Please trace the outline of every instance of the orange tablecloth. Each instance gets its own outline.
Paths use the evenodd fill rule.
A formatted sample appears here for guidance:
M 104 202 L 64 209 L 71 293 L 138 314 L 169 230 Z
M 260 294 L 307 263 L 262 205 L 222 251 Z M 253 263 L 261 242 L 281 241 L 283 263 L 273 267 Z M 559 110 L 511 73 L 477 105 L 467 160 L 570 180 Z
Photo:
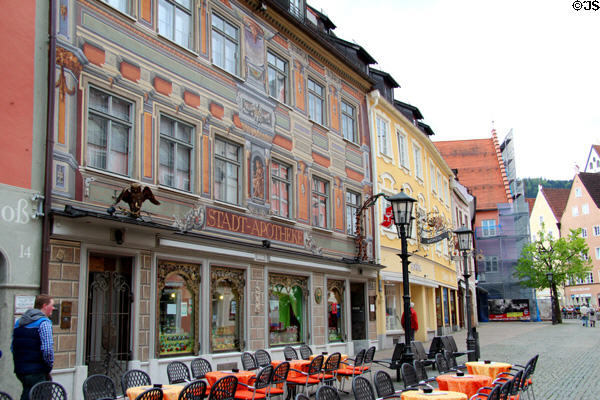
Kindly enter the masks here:
M 491 377 L 489 378 L 495 379 L 498 373 L 510 371 L 512 365 L 508 363 L 498 362 L 493 362 L 489 364 L 486 364 L 482 361 L 475 362 L 470 362 L 464 363 L 467 367 L 469 374 L 485 375 Z
M 228 371 L 214 371 L 205 373 L 205 378 L 211 386 L 215 384 L 221 378 L 226 376 L 233 375 L 238 378 L 238 383 L 243 383 L 247 385 L 251 385 L 250 379 L 256 376 L 255 372 L 251 371 L 242 371 L 235 373 Z M 238 389 L 242 390 L 246 390 L 248 389 L 242 386 L 238 386 Z
M 401 399 L 404 400 L 462 400 L 467 400 L 468 398 L 466 394 L 458 392 L 450 391 L 434 391 L 434 392 L 427 394 L 420 391 L 406 391 L 401 394 Z
M 163 395 L 164 400 L 178 400 L 179 394 L 183 389 L 185 385 L 162 385 Z M 127 389 L 126 393 L 127 397 L 131 400 L 135 400 L 137 396 L 143 392 L 148 389 L 153 388 L 153 386 L 140 386 L 136 387 L 132 387 Z
M 308 371 L 308 366 L 311 362 L 308 360 L 293 360 L 289 361 L 290 365 L 290 369 L 289 374 L 288 372 L 288 377 L 292 378 L 293 377 L 300 377 L 303 375 L 295 371 L 290 370 L 293 369 L 294 369 L 302 371 Z M 271 365 L 275 368 L 281 363 L 285 361 L 277 360 L 272 360 Z
M 474 395 L 480 387 L 486 386 L 490 386 L 493 379 L 486 375 L 465 375 L 461 377 L 454 374 L 444 374 L 436 377 L 439 389 L 443 391 L 447 390 L 459 392 L 466 394 L 468 398 Z

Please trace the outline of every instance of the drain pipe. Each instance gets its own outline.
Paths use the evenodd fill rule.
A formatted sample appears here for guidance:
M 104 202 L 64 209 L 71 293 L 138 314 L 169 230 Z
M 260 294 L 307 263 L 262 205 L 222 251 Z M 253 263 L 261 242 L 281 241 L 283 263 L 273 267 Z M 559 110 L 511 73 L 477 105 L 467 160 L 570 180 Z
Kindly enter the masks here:
M 56 18 L 55 14 L 56 0 L 50 0 L 49 9 L 49 43 L 48 66 L 48 81 L 46 147 L 45 171 L 43 216 L 42 227 L 42 253 L 41 276 L 41 293 L 48 293 L 49 289 L 49 271 L 50 251 L 50 230 L 52 222 L 50 217 L 52 185 L 52 158 L 54 143 L 54 136 L 55 100 L 56 89 L 55 85 L 56 77 L 55 67 L 56 63 Z

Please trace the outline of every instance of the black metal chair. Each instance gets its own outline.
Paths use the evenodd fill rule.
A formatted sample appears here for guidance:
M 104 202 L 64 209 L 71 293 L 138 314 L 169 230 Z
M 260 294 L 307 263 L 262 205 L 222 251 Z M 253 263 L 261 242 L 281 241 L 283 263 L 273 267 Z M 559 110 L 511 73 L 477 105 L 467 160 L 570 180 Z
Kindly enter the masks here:
M 99 374 L 88 376 L 83 383 L 82 388 L 84 400 L 97 400 L 110 398 L 111 399 L 116 399 L 116 389 L 114 381 L 108 376 Z
M 304 392 L 307 392 L 309 387 L 320 384 L 319 374 L 321 373 L 323 363 L 324 359 L 323 355 L 318 355 L 313 358 L 308 366 L 307 371 L 303 371 L 291 368 L 289 369 L 299 374 L 301 376 L 291 377 L 288 376 L 287 381 L 287 385 L 292 386 L 295 390 L 298 386 L 302 387 Z
M 401 369 L 401 374 L 405 389 L 412 388 L 417 388 L 420 383 L 417 373 L 415 369 L 412 364 L 407 363 L 403 363 Z
M 161 388 L 151 388 L 147 390 L 138 395 L 135 400 L 162 400 L 163 398 L 163 392 Z
M 221 378 L 212 385 L 208 399 L 209 400 L 234 400 L 235 393 L 238 383 L 237 376 L 229 375 Z
M 121 379 L 121 385 L 123 394 L 125 395 L 128 388 L 132 387 L 141 386 L 152 385 L 151 380 L 148 374 L 141 370 L 133 369 L 135 370 L 129 370 L 124 373 Z
M 179 395 L 178 400 L 202 400 L 206 397 L 207 393 L 206 392 L 207 386 L 206 382 L 200 380 L 196 380 L 186 385 L 182 390 Z
M 268 388 L 264 389 L 259 389 L 258 392 L 266 395 L 269 399 L 273 396 L 283 395 L 285 392 L 285 386 L 289 371 L 290 367 L 290 362 L 284 361 L 278 365 L 273 371 L 270 384 Z M 278 385 L 282 385 L 282 388 L 277 387 Z
M 252 353 L 248 352 L 244 352 L 241 356 L 241 360 L 243 369 L 249 371 L 255 370 L 259 368 L 259 366 L 256 359 Z
M 167 372 L 169 384 L 175 384 L 188 382 L 191 380 L 190 376 L 190 372 L 186 364 L 182 362 L 178 361 L 173 361 L 168 364 L 167 368 Z
M 388 368 L 396 371 L 396 379 L 399 383 L 400 379 L 400 370 L 402 363 L 402 357 L 405 351 L 405 344 L 400 342 L 395 345 L 393 354 L 391 359 L 372 360 L 377 364 Z
M 308 396 L 303 393 L 299 393 L 295 396 L 295 400 L 310 400 Z
M 502 383 L 500 382 L 495 383 L 500 386 L 500 390 L 499 399 L 502 400 L 509 400 L 511 399 L 511 395 L 514 382 L 514 380 L 508 380 Z
M 299 349 L 300 353 L 300 357 L 304 360 L 308 360 L 313 353 L 311 348 L 307 345 L 306 344 L 302 344 Z
M 413 354 L 415 358 L 423 363 L 425 367 L 427 366 L 431 366 L 435 365 L 435 358 L 431 359 L 430 359 L 425 351 L 424 347 L 422 342 L 418 341 L 412 341 L 411 344 L 411 349 Z
M 510 380 L 512 381 L 511 388 L 509 395 L 517 398 L 517 396 L 521 390 L 523 382 L 524 374 L 525 370 L 521 369 L 516 372 L 517 373 L 503 372 L 499 373 L 494 380 L 494 384 L 503 384 Z
M 365 349 L 361 349 L 356 355 L 354 359 L 350 358 L 340 362 L 341 367 L 336 371 L 336 375 L 343 377 L 341 384 L 340 391 L 343 391 L 344 384 L 346 379 L 351 378 L 353 379 L 355 376 L 362 375 L 363 371 L 362 367 L 364 362 L 364 358 L 366 351 Z M 352 363 L 347 362 L 352 360 Z
M 0 392 L 0 400 L 13 400 L 11 396 L 8 394 L 4 392 Z
M 483 387 L 478 390 L 477 393 L 472 396 L 469 400 L 500 400 L 500 394 L 501 386 L 497 385 L 492 387 Z
M 440 375 L 441 374 L 447 373 L 451 371 L 446 358 L 443 353 L 437 353 L 435 357 L 436 359 L 436 366 Z
M 427 356 L 428 359 L 435 359 L 435 355 L 438 353 L 443 352 L 444 348 L 444 346 L 441 339 L 441 336 L 436 336 L 432 339 Z
M 444 350 L 443 354 L 446 359 L 448 366 L 449 370 L 465 370 L 467 369 L 466 365 L 462 364 L 458 364 L 456 360 L 456 356 L 451 352 Z
M 191 361 L 191 373 L 193 379 L 201 379 L 205 378 L 205 374 L 208 372 L 212 372 L 212 367 L 209 361 L 203 358 L 197 358 Z
M 370 382 L 365 378 L 361 376 L 356 376 L 358 377 L 353 378 L 352 385 L 352 389 L 355 399 L 356 400 L 375 400 L 375 395 L 372 387 Z
M 319 376 L 322 384 L 332 385 L 336 381 L 337 375 L 337 370 L 339 369 L 341 361 L 341 354 L 338 352 L 334 352 L 325 359 L 322 368 L 322 372 Z
M 422 361 L 418 360 L 414 359 L 416 360 L 413 360 L 413 366 L 417 374 L 417 379 L 418 377 L 419 382 L 424 383 L 432 382 L 436 380 L 434 377 L 430 378 L 428 376 L 425 366 Z
M 338 391 L 332 386 L 322 386 L 317 390 L 316 395 L 316 400 L 340 400 L 340 396 Z
M 244 400 L 254 400 L 258 398 L 263 399 L 267 396 L 263 393 L 259 392 L 259 390 L 267 390 L 271 382 L 273 370 L 273 366 L 269 365 L 261 369 L 260 369 L 256 377 L 252 379 L 253 384 L 251 385 L 246 384 L 239 382 L 238 385 L 247 388 L 243 390 L 237 389 L 234 395 L 235 399 Z
M 284 357 L 286 361 L 297 360 L 299 359 L 296 351 L 293 347 L 289 346 L 286 346 L 284 349 Z
M 399 397 L 403 390 L 397 390 L 395 389 L 390 375 L 385 371 L 381 370 L 376 372 L 373 380 L 377 395 L 378 398 L 382 398 Z
M 30 389 L 29 394 L 29 400 L 66 400 L 67 396 L 66 391 L 64 387 L 58 383 L 49 381 L 41 382 L 36 384 Z
M 271 358 L 268 352 L 264 350 L 260 349 L 255 352 L 254 356 L 257 363 L 260 368 L 265 367 L 271 365 Z
M 372 364 L 374 360 L 376 350 L 376 346 L 370 346 L 365 352 L 364 358 L 363 361 L 363 366 L 359 369 L 362 369 L 363 373 L 367 373 L 368 372 L 371 379 L 372 381 L 372 375 L 371 370 Z
M 448 340 L 450 344 L 452 351 L 456 357 L 469 354 L 475 352 L 475 350 L 471 350 L 459 351 L 455 340 L 453 336 L 452 335 L 448 335 Z
M 527 393 L 529 399 L 530 397 L 529 391 L 531 390 L 531 394 L 535 400 L 535 394 L 533 388 L 533 381 L 532 377 L 535 371 L 536 366 L 539 358 L 539 353 L 530 359 L 525 365 L 513 364 L 512 370 L 524 369 L 525 370 L 524 374 L 523 391 Z

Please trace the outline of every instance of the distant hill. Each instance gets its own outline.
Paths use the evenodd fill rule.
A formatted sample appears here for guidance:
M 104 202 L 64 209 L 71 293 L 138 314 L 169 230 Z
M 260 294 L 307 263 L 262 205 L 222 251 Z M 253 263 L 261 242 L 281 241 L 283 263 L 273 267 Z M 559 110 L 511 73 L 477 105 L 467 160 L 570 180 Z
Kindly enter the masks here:
M 538 188 L 540 184 L 544 187 L 551 188 L 570 188 L 572 181 L 570 180 L 548 180 L 544 178 L 523 178 L 522 180 L 524 185 L 525 195 L 526 198 L 534 198 L 537 196 Z

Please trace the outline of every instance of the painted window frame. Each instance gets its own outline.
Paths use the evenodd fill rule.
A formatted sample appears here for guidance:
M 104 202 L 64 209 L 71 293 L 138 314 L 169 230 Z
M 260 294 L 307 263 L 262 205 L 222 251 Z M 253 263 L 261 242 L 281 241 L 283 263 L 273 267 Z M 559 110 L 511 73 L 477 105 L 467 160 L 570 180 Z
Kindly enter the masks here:
M 134 5 L 132 0 L 100 0 L 106 4 L 110 7 L 130 17 L 134 18 L 135 16 L 134 11 L 135 13 Z M 117 4 L 115 3 L 121 3 L 125 6 Z
M 594 236 L 600 236 L 600 225 L 597 225 L 593 226 L 593 232 Z
M 215 136 L 214 143 L 214 170 L 213 175 L 214 199 L 220 201 L 231 204 L 238 205 L 242 205 L 243 181 L 244 177 L 243 158 L 244 150 L 242 145 L 234 141 L 232 141 L 220 136 Z M 229 201 L 229 192 L 227 189 L 227 181 L 225 180 L 221 182 L 224 186 L 224 193 L 218 193 L 217 187 L 217 183 L 221 181 L 217 176 L 218 170 L 217 165 L 219 162 L 224 164 L 226 166 L 231 164 L 237 169 L 236 196 L 236 202 Z M 227 150 L 225 151 L 225 155 L 217 154 L 217 145 L 219 142 L 223 142 L 226 149 L 228 144 L 237 148 L 237 161 L 227 157 Z
M 392 156 L 391 146 L 390 139 L 390 121 L 380 115 L 376 115 L 376 128 L 378 149 L 378 153 L 386 157 L 391 158 Z
M 410 166 L 408 148 L 408 138 L 406 133 L 399 129 L 396 130 L 398 153 L 398 165 L 410 171 Z
M 294 174 L 292 165 L 290 163 L 282 161 L 277 158 L 272 158 L 270 162 L 271 163 L 270 172 L 270 206 L 271 214 L 283 218 L 292 219 L 293 201 L 293 178 Z M 282 215 L 281 212 L 274 212 L 273 202 L 275 194 L 275 190 L 274 185 L 284 185 L 287 189 L 288 198 L 287 199 L 287 215 Z M 287 179 L 274 175 L 275 168 L 274 167 L 274 163 L 287 169 Z M 277 199 L 279 204 L 279 210 L 281 210 L 281 205 L 282 201 L 279 195 Z
M 172 188 L 189 192 L 193 192 L 195 188 L 194 182 L 196 178 L 195 159 L 196 158 L 195 145 L 196 127 L 188 122 L 173 117 L 166 113 L 160 113 L 158 123 L 159 135 L 159 155 L 157 164 L 158 168 L 158 177 L 159 185 L 163 185 Z M 188 168 L 188 188 L 180 187 L 175 184 L 162 181 L 161 168 L 161 159 L 162 145 L 163 141 L 172 143 L 175 145 L 173 167 L 173 175 L 175 180 L 177 175 L 178 152 L 179 146 L 181 146 L 188 149 L 189 153 Z M 178 125 L 182 125 L 190 129 L 190 140 L 187 144 L 184 140 L 163 133 L 163 119 L 169 120 L 174 124 L 173 128 L 173 132 L 177 132 Z
M 187 0 L 189 7 L 185 4 L 184 5 L 185 0 L 158 0 L 156 4 L 157 20 L 157 31 L 159 35 L 186 49 L 191 50 L 194 48 L 194 0 Z M 177 36 L 177 31 L 178 12 L 180 13 L 186 14 L 188 18 L 187 35 L 187 39 L 179 38 Z M 165 6 L 171 7 L 171 12 L 170 31 L 162 31 L 161 28 L 162 23 L 161 18 L 161 7 Z
M 241 76 L 241 66 L 242 58 L 241 54 L 242 30 L 239 24 L 232 21 L 221 13 L 212 10 L 211 15 L 210 29 L 211 37 L 211 62 L 220 69 L 230 74 L 238 77 Z M 235 48 L 234 54 L 235 58 L 234 63 L 234 70 L 230 69 L 227 64 L 228 60 L 226 58 L 227 50 L 226 46 L 227 42 L 234 44 Z M 227 27 L 234 29 L 236 33 L 235 37 L 226 32 Z M 224 27 L 215 26 L 215 19 L 222 21 Z M 216 46 L 215 39 L 220 37 L 222 41 L 222 46 Z M 219 58 L 215 52 L 217 47 L 221 47 L 221 55 Z
M 314 204 L 311 208 L 312 226 L 323 229 L 329 230 L 331 226 L 330 220 L 331 212 L 331 182 L 326 179 L 316 175 L 313 175 L 311 181 L 311 204 Z M 315 204 L 320 205 L 321 200 L 325 200 L 325 214 L 321 215 L 320 211 L 315 214 Z M 324 192 L 319 192 L 314 186 L 319 182 L 324 184 Z M 315 203 L 315 196 L 319 199 Z
M 590 204 L 586 203 L 582 205 L 581 209 L 582 215 L 588 215 L 589 213 L 589 205 Z
M 496 219 L 486 219 L 481 221 L 481 236 L 484 237 L 492 237 L 497 235 Z
M 326 85 L 322 83 L 318 80 L 311 76 L 307 77 L 307 91 L 308 113 L 309 119 L 325 127 L 327 121 L 326 114 Z M 316 90 L 310 86 L 321 88 L 321 92 L 320 94 L 315 91 Z M 320 112 L 319 118 L 314 114 L 318 108 Z M 318 102 L 320 102 L 320 107 L 317 107 L 319 105 Z
M 420 146 L 413 142 L 413 155 L 415 167 L 415 177 L 421 181 L 422 183 L 424 178 L 423 163 L 423 154 L 422 150 Z
M 362 204 L 362 197 L 359 191 L 348 188 L 345 193 L 345 203 L 346 225 L 345 229 L 347 235 L 352 236 L 356 236 L 356 213 L 360 208 Z M 353 196 L 356 200 L 356 202 L 351 202 Z
M 89 83 L 86 95 L 87 100 L 86 107 L 86 137 L 85 144 L 86 148 L 85 152 L 86 162 L 86 166 L 111 173 L 123 176 L 132 177 L 133 169 L 133 160 L 135 156 L 134 152 L 135 124 L 136 102 L 112 91 L 90 84 Z M 92 164 L 90 153 L 90 121 L 91 115 L 99 119 L 104 119 L 107 123 L 106 128 L 105 163 L 104 167 Z M 127 149 L 126 174 L 116 170 L 108 169 L 112 159 L 111 154 L 113 146 L 113 134 L 112 130 L 113 124 L 118 124 L 126 126 L 128 130 Z M 93 109 L 90 97 L 93 91 L 99 92 L 109 97 L 107 110 Z M 113 103 L 112 99 L 116 99 L 129 104 L 129 112 L 128 121 L 117 116 L 112 114 Z
M 581 236 L 582 238 L 586 238 L 588 236 L 587 232 L 587 228 L 581 228 Z
M 341 122 L 341 126 L 342 136 L 347 140 L 355 144 L 359 145 L 359 138 L 357 120 L 357 107 L 352 103 L 343 98 L 342 97 L 340 106 Z M 351 127 L 351 132 L 348 132 L 347 126 Z M 350 109 L 351 112 L 346 111 L 345 109 Z
M 288 105 L 290 104 L 290 64 L 289 59 L 282 56 L 277 52 L 271 48 L 267 48 L 267 54 L 266 58 L 267 64 L 267 90 L 270 96 L 282 103 Z M 271 91 L 271 69 L 276 76 L 282 75 L 284 77 L 283 82 L 283 99 L 282 99 Z M 284 70 L 282 71 L 277 64 L 278 61 L 284 63 Z M 275 58 L 275 64 L 270 63 L 270 56 Z M 274 82 L 278 82 L 276 78 Z M 276 93 L 279 88 L 276 88 Z

